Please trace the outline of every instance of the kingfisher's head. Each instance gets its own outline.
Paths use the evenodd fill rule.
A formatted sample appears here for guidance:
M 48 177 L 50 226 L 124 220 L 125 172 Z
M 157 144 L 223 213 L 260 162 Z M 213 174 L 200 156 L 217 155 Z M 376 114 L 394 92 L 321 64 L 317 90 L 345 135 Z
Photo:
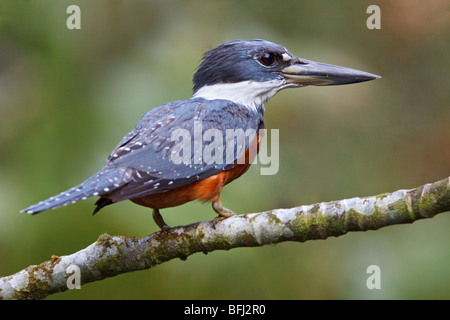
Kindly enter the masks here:
M 202 97 L 206 99 L 225 99 L 237 102 L 253 108 L 257 108 L 283 88 L 301 87 L 309 85 L 323 86 L 356 83 L 380 78 L 379 76 L 358 70 L 321 63 L 300 58 L 293 55 L 285 47 L 263 40 L 256 39 L 254 40 L 240 40 L 224 43 L 205 53 L 202 61 L 193 78 L 194 86 L 194 97 Z

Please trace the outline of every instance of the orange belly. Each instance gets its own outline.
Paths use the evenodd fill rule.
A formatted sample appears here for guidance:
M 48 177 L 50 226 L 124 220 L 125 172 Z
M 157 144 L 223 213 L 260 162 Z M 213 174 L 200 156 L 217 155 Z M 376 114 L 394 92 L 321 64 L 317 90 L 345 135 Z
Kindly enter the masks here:
M 240 176 L 248 169 L 249 165 L 237 165 L 234 169 L 220 173 L 200 181 L 160 194 L 150 195 L 130 200 L 137 204 L 155 209 L 159 209 L 181 205 L 187 202 L 195 200 L 205 201 L 215 201 L 219 199 L 219 196 L 223 186 Z
M 130 199 L 132 201 L 137 204 L 155 209 L 160 209 L 177 206 L 193 200 L 199 200 L 204 202 L 209 201 L 211 202 L 219 200 L 220 192 L 225 185 L 238 178 L 248 170 L 256 155 L 257 154 L 250 155 L 249 150 L 255 150 L 259 153 L 259 146 L 260 138 L 259 131 L 252 144 L 256 143 L 256 149 L 248 148 L 245 153 L 238 163 L 233 169 L 216 174 L 203 180 L 197 181 L 189 185 L 185 186 L 160 194 L 150 195 L 138 198 Z

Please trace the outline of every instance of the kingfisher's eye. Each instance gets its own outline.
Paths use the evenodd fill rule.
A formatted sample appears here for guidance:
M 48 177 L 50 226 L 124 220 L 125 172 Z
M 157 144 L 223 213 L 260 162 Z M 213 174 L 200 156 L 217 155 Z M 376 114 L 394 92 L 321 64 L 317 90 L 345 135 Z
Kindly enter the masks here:
M 273 65 L 276 61 L 276 56 L 274 53 L 270 52 L 265 52 L 263 53 L 262 53 L 259 60 L 264 66 L 268 66 L 268 67 Z

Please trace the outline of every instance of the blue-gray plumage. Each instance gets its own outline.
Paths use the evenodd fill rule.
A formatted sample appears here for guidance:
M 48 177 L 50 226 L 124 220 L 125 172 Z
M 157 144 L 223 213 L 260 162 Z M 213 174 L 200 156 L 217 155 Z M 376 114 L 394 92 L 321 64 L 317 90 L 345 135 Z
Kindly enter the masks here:
M 194 95 L 191 99 L 172 102 L 155 108 L 144 115 L 133 130 L 124 137 L 107 159 L 105 166 L 96 174 L 77 186 L 21 211 L 33 214 L 79 201 L 94 196 L 100 196 L 94 213 L 106 205 L 127 199 L 154 209 L 153 214 L 156 223 L 163 229 L 168 228 L 159 213 L 159 209 L 177 205 L 196 199 L 212 202 L 214 209 L 222 219 L 235 213 L 221 206 L 219 195 L 223 186 L 243 174 L 248 168 L 253 159 L 249 158 L 248 151 L 253 143 L 259 144 L 258 130 L 264 127 L 264 103 L 281 89 L 311 85 L 330 85 L 360 82 L 375 79 L 380 77 L 365 72 L 319 63 L 299 58 L 293 55 L 283 47 L 264 40 L 240 40 L 222 44 L 206 53 L 193 78 L 194 86 Z M 210 130 L 226 138 L 227 130 L 250 132 L 241 146 L 231 140 L 222 139 L 223 148 L 215 149 L 221 159 L 228 160 L 212 162 L 202 158 L 195 159 L 215 143 L 217 138 L 201 141 L 200 150 L 196 148 L 197 124 L 201 124 L 200 132 L 202 137 Z M 182 163 L 175 163 L 173 156 L 181 152 L 179 141 L 172 138 L 180 129 L 192 138 L 189 142 L 189 153 Z M 230 149 L 225 145 L 233 142 L 231 158 L 227 153 Z M 244 155 L 245 163 L 238 162 Z
M 144 115 L 134 129 L 124 137 L 107 159 L 106 164 L 100 171 L 76 187 L 35 205 L 24 210 L 29 213 L 36 213 L 90 197 L 110 194 L 109 199 L 113 202 L 154 194 L 163 193 L 233 168 L 239 155 L 237 151 L 237 145 L 233 146 L 235 155 L 233 163 L 220 162 L 207 165 L 203 160 L 201 164 L 195 164 L 192 153 L 189 164 L 181 163 L 175 165 L 171 159 L 171 152 L 176 143 L 172 138 L 173 130 L 186 129 L 192 138 L 194 134 L 194 121 L 199 121 L 202 125 L 202 137 L 207 129 L 218 129 L 226 137 L 226 130 L 232 128 L 244 130 L 252 129 L 256 132 L 263 125 L 263 118 L 255 111 L 227 100 L 219 100 L 209 101 L 202 98 L 195 98 L 187 100 L 172 102 L 155 108 Z M 203 151 L 211 142 L 205 141 L 202 146 Z M 250 139 L 244 139 L 247 150 Z M 224 147 L 222 159 L 226 159 L 226 151 Z

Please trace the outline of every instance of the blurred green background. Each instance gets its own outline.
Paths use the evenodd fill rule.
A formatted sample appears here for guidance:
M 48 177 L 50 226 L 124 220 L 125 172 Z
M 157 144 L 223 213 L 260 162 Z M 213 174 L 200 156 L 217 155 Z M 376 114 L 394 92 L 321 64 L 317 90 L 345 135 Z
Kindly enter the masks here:
M 261 38 L 284 45 L 293 53 L 304 58 L 354 68 L 381 75 L 382 79 L 357 85 L 330 87 L 310 87 L 282 91 L 266 104 L 266 128 L 280 130 L 280 170 L 275 176 L 260 176 L 258 166 L 253 166 L 247 174 L 224 189 L 222 199 L 225 206 L 239 213 L 256 212 L 411 188 L 448 177 L 450 173 L 450 107 L 449 73 L 450 4 L 447 0 L 343 1 L 152 1 L 124 0 L 68 1 L 0 0 L 0 276 L 10 275 L 28 266 L 48 260 L 52 254 L 61 255 L 71 254 L 94 242 L 101 233 L 140 237 L 157 231 L 149 210 L 126 201 L 106 208 L 92 218 L 95 198 L 34 216 L 18 213 L 21 209 L 78 184 L 102 167 L 107 156 L 123 136 L 132 129 L 143 114 L 156 105 L 191 97 L 191 79 L 203 53 L 220 43 L 235 39 Z M 186 261 L 174 260 L 149 270 L 131 273 L 85 285 L 80 289 L 53 295 L 47 299 L 450 299 L 450 212 L 409 225 L 392 226 L 380 230 L 348 234 L 342 237 L 303 243 L 286 243 L 258 248 L 246 248 L 192 255 Z M 165 221 L 172 226 L 213 219 L 214 215 L 210 205 L 190 203 L 183 206 L 162 211 Z M 72 3 L 81 7 L 81 30 L 66 29 L 67 8 Z M 381 7 L 381 30 L 368 30 L 366 8 L 373 3 Z M 366 268 L 373 263 L 381 267 L 381 290 L 368 290 Z

